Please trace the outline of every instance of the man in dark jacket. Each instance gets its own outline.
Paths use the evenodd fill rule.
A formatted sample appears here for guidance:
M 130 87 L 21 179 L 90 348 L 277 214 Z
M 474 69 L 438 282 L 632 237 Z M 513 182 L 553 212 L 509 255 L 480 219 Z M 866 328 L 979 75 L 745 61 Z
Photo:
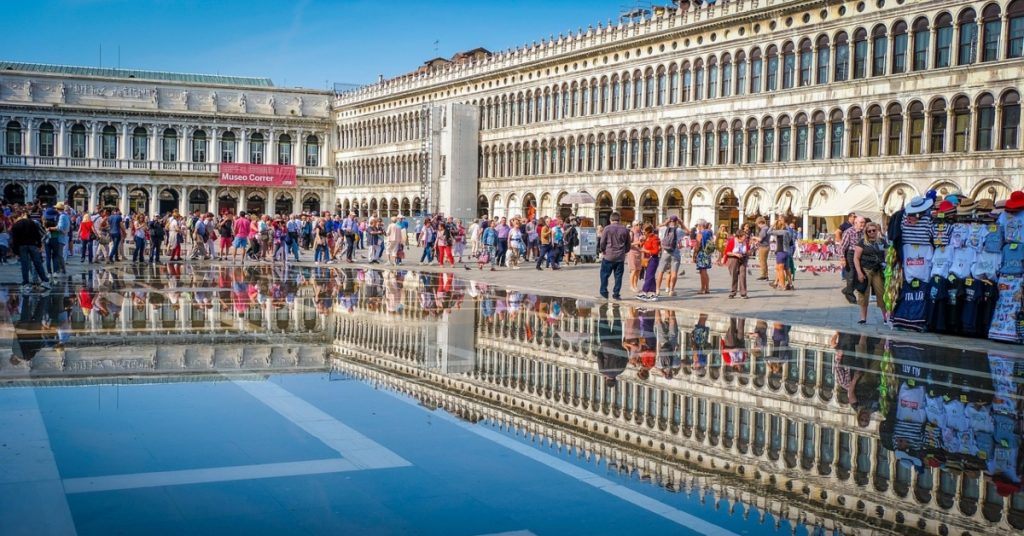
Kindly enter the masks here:
M 630 232 L 620 222 L 621 217 L 618 212 L 613 212 L 610 217 L 610 224 L 604 228 L 598 242 L 598 250 L 602 255 L 600 274 L 600 286 L 599 290 L 601 297 L 607 299 L 608 295 L 607 285 L 609 276 L 614 273 L 615 278 L 612 296 L 616 300 L 620 299 L 620 295 L 625 258 L 630 248 Z
M 29 219 L 25 213 L 19 213 L 16 217 L 16 221 L 11 230 L 11 242 L 12 250 L 19 256 L 22 272 L 22 290 L 27 291 L 31 290 L 29 276 L 30 268 L 34 267 L 36 273 L 42 282 L 41 287 L 50 289 L 49 281 L 44 268 L 41 255 L 44 245 L 44 238 L 46 234 L 39 222 Z

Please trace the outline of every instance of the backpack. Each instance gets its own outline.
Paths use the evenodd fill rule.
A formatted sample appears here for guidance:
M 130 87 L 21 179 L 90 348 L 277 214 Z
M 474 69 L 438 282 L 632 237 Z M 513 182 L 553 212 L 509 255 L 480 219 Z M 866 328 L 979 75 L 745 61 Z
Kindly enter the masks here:
M 713 235 L 708 237 L 703 246 L 703 250 L 705 254 L 709 255 L 713 254 L 716 250 L 716 242 Z
M 551 240 L 552 245 L 560 245 L 563 241 L 563 237 L 564 237 L 562 229 L 560 226 L 556 226 L 552 231 Z

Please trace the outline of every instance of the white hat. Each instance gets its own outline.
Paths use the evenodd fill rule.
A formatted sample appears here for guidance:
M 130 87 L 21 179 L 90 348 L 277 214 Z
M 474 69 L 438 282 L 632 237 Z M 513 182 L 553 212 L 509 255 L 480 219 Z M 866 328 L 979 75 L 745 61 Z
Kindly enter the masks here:
M 927 197 L 915 196 L 911 200 L 905 207 L 906 214 L 911 215 L 922 213 L 928 210 L 932 207 L 934 202 L 933 199 Z

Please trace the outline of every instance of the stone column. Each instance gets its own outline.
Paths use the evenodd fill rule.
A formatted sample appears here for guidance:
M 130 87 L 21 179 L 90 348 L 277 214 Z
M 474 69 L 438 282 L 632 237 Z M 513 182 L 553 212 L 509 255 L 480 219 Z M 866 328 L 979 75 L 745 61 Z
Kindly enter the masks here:
M 209 189 L 208 207 L 207 211 L 219 216 L 218 197 L 219 194 L 217 186 L 214 186 Z
M 901 136 L 900 143 L 900 155 L 908 155 L 909 153 L 911 129 L 911 117 L 909 112 L 909 108 L 903 108 Z
M 296 138 L 293 142 L 292 147 L 292 165 L 297 166 L 301 166 L 303 162 L 300 159 L 302 155 L 300 148 L 301 148 L 304 140 L 305 132 L 303 131 L 295 131 Z
M 148 212 L 147 217 L 150 215 L 159 214 L 159 207 L 158 188 L 154 185 L 150 185 L 148 188 L 149 195 L 148 204 Z
M 1001 150 L 1002 140 L 1002 124 L 1003 120 L 1002 113 L 1002 105 L 997 101 L 994 108 L 994 118 L 992 138 L 992 150 Z
M 210 163 L 219 164 L 221 155 L 218 145 L 218 129 L 214 127 L 210 129 L 210 145 L 208 154 L 209 156 L 208 160 Z
M 58 157 L 63 157 L 67 156 L 66 151 L 67 140 L 66 139 L 67 135 L 66 128 L 66 121 L 60 120 L 58 123 L 58 135 L 55 141 L 55 155 Z
M 126 122 L 122 124 L 122 133 L 118 150 L 118 157 L 122 160 L 128 160 L 130 157 L 130 151 L 129 147 L 130 141 L 129 124 Z
M 247 140 L 247 129 L 241 127 L 240 132 L 238 154 L 236 154 L 236 162 L 243 163 L 249 163 L 249 156 Z
M 946 128 L 944 133 L 943 146 L 943 152 L 952 152 L 953 148 L 952 141 L 953 140 L 952 136 L 955 129 L 955 120 L 953 116 L 953 109 L 951 106 L 946 109 Z
M 907 23 L 908 45 L 907 53 L 909 58 L 904 72 L 911 72 L 915 71 L 914 66 L 916 35 L 918 34 L 914 30 L 912 21 Z
M 119 201 L 120 209 L 123 215 L 127 218 L 129 213 L 128 194 L 128 189 L 127 185 L 122 184 L 119 188 L 120 193 L 120 197 Z
M 888 135 L 890 124 L 889 118 L 885 110 L 882 110 L 882 130 L 879 141 L 879 156 L 884 156 L 888 155 Z
M 936 38 L 936 28 L 933 26 L 929 26 L 929 46 L 927 60 L 927 66 L 926 70 L 931 70 L 935 68 L 935 60 L 937 47 Z
M 149 137 L 148 141 L 149 149 L 149 156 L 148 160 L 151 162 L 159 161 L 163 156 L 159 154 L 159 137 L 162 132 L 162 127 L 155 125 L 148 126 Z
M 810 232 L 809 227 L 809 206 L 805 206 L 801 207 L 802 217 L 802 230 L 804 239 L 811 239 L 814 237 L 810 237 L 808 233 Z
M 184 216 L 188 214 L 188 201 L 190 193 L 190 188 L 187 186 L 183 186 L 180 190 L 180 194 L 178 206 L 179 213 Z
M 87 209 L 91 211 L 95 211 L 98 207 L 98 189 L 97 185 L 93 183 L 87 186 L 88 194 L 88 204 Z
M 999 42 L 1000 46 L 997 55 L 997 60 L 1006 59 L 1006 49 L 1009 41 L 1009 18 L 1004 9 L 1002 12 L 1000 30 L 1001 33 Z
M 849 149 L 850 145 L 849 140 L 851 136 L 851 128 L 850 130 L 851 121 L 848 114 L 844 118 L 844 138 L 842 145 L 842 158 L 846 159 L 850 157 L 850 151 Z
M 953 32 L 951 44 L 951 49 L 949 65 L 951 67 L 960 65 L 959 60 L 959 42 L 961 31 L 961 26 L 955 18 L 952 23 L 953 25 Z
M 23 145 L 22 156 L 28 157 L 38 154 L 34 147 L 36 138 L 34 134 L 34 129 L 36 120 L 30 117 L 25 123 L 24 135 L 25 137 Z
M 925 130 L 924 135 L 925 137 L 922 144 L 922 154 L 931 154 L 931 132 L 933 125 L 933 116 L 931 110 L 925 110 Z
M 274 149 L 275 137 L 276 131 L 272 129 L 268 133 L 266 145 L 266 152 L 264 162 L 268 164 L 278 164 L 277 159 L 276 151 Z
M 235 213 L 245 210 L 247 203 L 246 194 L 246 190 L 243 188 L 239 188 L 238 193 L 238 200 L 236 209 Z
M 90 127 L 90 132 L 87 144 L 87 157 L 96 159 L 100 157 L 99 145 L 98 122 L 92 121 Z
M 183 125 L 178 128 L 181 134 L 179 138 L 179 155 L 178 162 L 192 162 L 191 150 L 188 142 L 189 134 L 189 128 L 187 125 Z M 182 168 L 187 168 L 187 166 L 182 166 Z

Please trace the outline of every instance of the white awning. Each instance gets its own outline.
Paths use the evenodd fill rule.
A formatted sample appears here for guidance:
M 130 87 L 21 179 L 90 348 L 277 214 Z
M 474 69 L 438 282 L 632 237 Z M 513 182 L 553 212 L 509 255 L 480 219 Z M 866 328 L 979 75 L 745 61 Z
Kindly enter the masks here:
M 848 189 L 845 193 L 836 196 L 820 206 L 811 208 L 809 215 L 815 217 L 833 217 L 844 216 L 852 212 L 862 215 L 879 222 L 881 218 L 881 213 L 876 193 L 873 189 L 866 185 L 858 184 Z
M 890 192 L 884 206 L 884 211 L 886 215 L 891 215 L 902 209 L 904 206 L 914 195 L 913 191 L 903 187 L 901 187 Z

